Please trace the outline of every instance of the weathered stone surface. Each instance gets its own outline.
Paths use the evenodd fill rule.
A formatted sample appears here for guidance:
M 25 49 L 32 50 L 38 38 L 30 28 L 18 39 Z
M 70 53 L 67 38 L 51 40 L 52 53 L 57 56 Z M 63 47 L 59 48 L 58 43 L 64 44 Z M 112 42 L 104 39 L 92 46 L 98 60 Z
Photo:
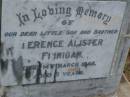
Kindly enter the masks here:
M 1 84 L 6 86 L 10 85 L 27 84 L 35 84 L 53 82 L 67 81 L 84 79 L 97 78 L 101 78 L 109 76 L 111 72 L 111 68 L 113 63 L 113 59 L 117 41 L 120 33 L 120 29 L 122 22 L 126 4 L 123 2 L 117 2 L 111 1 L 105 2 L 101 1 L 96 2 L 84 1 L 45 1 L 47 2 L 41 0 L 37 1 L 27 1 L 19 0 L 21 1 L 13 0 L 11 3 L 7 0 L 3 0 L 2 19 L 2 33 L 3 53 L 1 61 L 1 73 L 2 75 Z
M 67 97 L 86 97 L 98 95 L 101 96 L 112 94 L 116 91 L 119 84 L 120 79 L 123 66 L 122 64 L 123 64 L 125 59 L 126 53 L 128 46 L 124 45 L 124 42 L 127 42 L 125 41 L 124 40 L 119 43 L 121 45 L 117 45 L 116 51 L 115 54 L 115 58 L 113 59 L 116 59 L 113 64 L 112 66 L 111 75 L 108 76 L 104 78 L 96 78 L 84 80 L 73 81 L 65 82 L 50 83 L 46 84 L 32 85 L 19 86 L 15 86 L 7 87 L 9 88 L 5 91 L 7 92 L 6 96 L 9 97 L 62 97 L 60 96 Z M 127 22 L 126 18 L 125 18 L 122 25 L 121 30 L 121 34 L 125 32 L 126 32 L 126 20 Z M 127 17 L 128 12 L 127 14 L 126 12 L 125 17 Z M 27 77 L 29 77 L 30 76 L 28 72 Z M 118 52 L 118 57 L 116 57 L 116 56 Z M 106 4 L 109 2 L 105 2 Z M 122 48 L 125 47 L 124 49 Z M 27 0 L 29 1 L 31 0 Z

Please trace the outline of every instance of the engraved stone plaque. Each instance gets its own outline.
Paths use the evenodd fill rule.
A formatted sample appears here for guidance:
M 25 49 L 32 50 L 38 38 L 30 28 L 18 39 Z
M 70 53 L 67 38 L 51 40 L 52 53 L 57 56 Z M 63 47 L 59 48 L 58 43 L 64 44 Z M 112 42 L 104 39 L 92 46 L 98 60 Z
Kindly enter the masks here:
M 125 10 L 126 3 L 117 1 L 61 1 L 25 0 L 3 0 L 2 5 L 2 28 L 1 35 L 2 47 L 1 70 L 0 68 L 1 76 L 1 84 L 6 86 L 10 85 L 29 84 L 34 84 L 54 82 L 80 80 L 85 79 L 106 77 L 110 75 L 111 67 L 113 63 L 113 59 L 117 42 L 119 37 L 121 24 L 123 19 L 123 15 Z

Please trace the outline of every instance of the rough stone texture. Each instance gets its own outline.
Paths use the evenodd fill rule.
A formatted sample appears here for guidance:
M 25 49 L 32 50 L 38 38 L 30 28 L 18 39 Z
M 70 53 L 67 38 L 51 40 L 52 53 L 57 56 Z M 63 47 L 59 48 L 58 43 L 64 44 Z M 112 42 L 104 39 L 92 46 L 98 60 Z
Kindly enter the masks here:
M 107 95 L 114 94 L 118 87 L 120 80 L 122 72 L 124 65 L 123 65 L 125 61 L 127 53 L 128 47 L 129 47 L 128 44 L 124 44 L 124 42 L 127 43 L 128 41 L 128 37 L 127 39 L 125 38 L 126 39 L 121 39 L 121 41 L 117 47 L 117 51 L 115 56 L 118 60 L 117 59 L 116 63 L 113 68 L 113 72 L 110 77 L 106 78 L 94 79 L 87 80 L 73 81 L 65 83 L 66 82 L 58 83 L 52 84 L 54 83 L 46 84 L 33 85 L 19 86 L 7 87 L 7 89 L 5 89 L 5 93 L 6 93 L 5 97 L 88 97 L 92 96 L 91 97 L 96 95 L 101 97 L 105 95 Z M 130 13 L 130 1 L 127 6 L 125 18 L 123 23 L 121 31 L 122 33 L 127 31 L 128 18 L 130 17 L 130 14 L 127 13 Z

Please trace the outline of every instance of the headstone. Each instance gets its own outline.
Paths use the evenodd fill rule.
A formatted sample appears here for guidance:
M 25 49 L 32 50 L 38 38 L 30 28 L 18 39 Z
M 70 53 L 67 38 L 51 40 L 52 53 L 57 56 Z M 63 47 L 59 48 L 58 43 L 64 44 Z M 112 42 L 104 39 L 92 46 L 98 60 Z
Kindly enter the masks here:
M 120 31 L 121 26 L 125 9 L 126 3 L 122 2 L 118 2 L 108 1 L 107 3 L 102 1 L 44 1 L 40 0 L 36 1 L 32 0 L 3 0 L 2 7 L 2 29 L 1 33 L 2 37 L 2 47 L 1 72 L 1 84 L 5 86 L 24 84 L 34 84 L 55 82 L 59 82 L 64 81 L 64 82 L 77 80 L 97 78 L 101 78 L 108 77 L 111 73 L 111 68 L 114 60 L 113 59 L 117 42 L 119 37 Z

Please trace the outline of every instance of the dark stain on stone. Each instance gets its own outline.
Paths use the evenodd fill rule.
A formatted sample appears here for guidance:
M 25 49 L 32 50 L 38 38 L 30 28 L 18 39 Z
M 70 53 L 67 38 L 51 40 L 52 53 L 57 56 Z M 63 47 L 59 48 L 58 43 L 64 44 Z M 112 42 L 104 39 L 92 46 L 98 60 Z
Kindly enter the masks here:
M 28 60 L 28 63 L 32 62 L 30 61 L 32 60 Z
M 4 45 L 1 41 L 0 43 L 0 57 L 2 57 L 4 50 Z
M 47 75 L 47 71 L 46 69 L 44 73 L 45 77 L 44 80 L 44 84 L 46 84 Z
M 3 75 L 6 74 L 6 73 L 8 69 L 8 64 L 9 62 L 7 58 L 6 60 L 0 59 L 0 62 L 1 72 Z
M 6 89 L 1 97 L 7 97 L 7 92 Z
M 6 50 L 7 54 L 8 57 L 9 55 L 13 56 L 13 51 L 14 47 L 11 47 Z
M 25 73 L 25 78 L 28 80 L 30 80 L 31 74 L 31 69 L 30 68 L 26 68 Z
M 7 73 L 9 60 L 7 58 L 6 60 L 2 59 L 2 57 L 4 53 L 3 54 L 4 50 L 4 43 L 2 42 L 0 42 L 0 66 L 2 75 L 3 75 Z
M 19 56 L 17 60 L 13 59 L 12 60 L 12 65 L 13 73 L 15 77 L 18 84 L 21 84 L 23 77 L 23 57 L 21 56 Z
M 42 65 L 40 61 L 38 61 L 38 66 L 36 74 L 36 82 L 37 84 L 40 83 L 41 70 Z
M 57 73 L 57 67 L 56 65 L 55 69 L 53 82 L 56 83 L 56 79 Z

